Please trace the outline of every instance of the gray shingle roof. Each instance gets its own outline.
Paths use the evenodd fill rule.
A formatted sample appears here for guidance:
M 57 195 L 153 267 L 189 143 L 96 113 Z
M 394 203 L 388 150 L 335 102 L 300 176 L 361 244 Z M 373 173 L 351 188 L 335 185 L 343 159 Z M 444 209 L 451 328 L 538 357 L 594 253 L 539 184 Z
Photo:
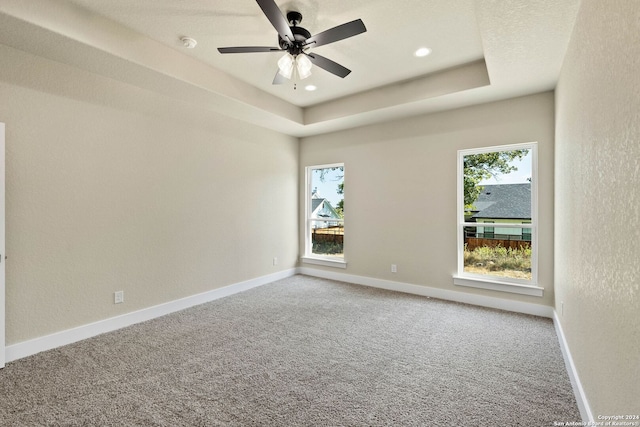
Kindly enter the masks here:
M 513 184 L 483 185 L 483 189 L 474 205 L 478 212 L 471 217 L 473 218 L 515 219 L 531 219 L 531 183 L 525 183 L 523 184 Z

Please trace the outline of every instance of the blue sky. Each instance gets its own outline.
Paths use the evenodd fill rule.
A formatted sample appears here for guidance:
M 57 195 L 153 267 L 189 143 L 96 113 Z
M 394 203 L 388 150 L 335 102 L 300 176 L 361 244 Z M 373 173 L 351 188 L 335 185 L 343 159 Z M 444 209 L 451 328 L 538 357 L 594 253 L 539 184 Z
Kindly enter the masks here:
M 324 182 L 319 180 L 319 172 L 315 171 L 312 176 L 312 189 L 317 187 L 320 197 L 328 199 L 334 208 L 337 204 L 344 196 L 337 194 L 338 184 L 343 181 L 344 171 L 337 170 L 333 171 L 328 171 L 325 175 Z

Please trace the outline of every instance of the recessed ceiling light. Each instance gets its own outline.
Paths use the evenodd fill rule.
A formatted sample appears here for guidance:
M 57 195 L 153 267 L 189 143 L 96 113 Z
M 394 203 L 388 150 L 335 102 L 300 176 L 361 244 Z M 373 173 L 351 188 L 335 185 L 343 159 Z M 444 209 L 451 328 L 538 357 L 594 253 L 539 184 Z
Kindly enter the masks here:
M 427 56 L 432 52 L 431 49 L 430 49 L 426 47 L 421 47 L 414 52 L 414 55 L 417 57 L 423 57 Z
M 306 87 L 305 85 L 305 90 L 310 91 L 314 91 L 318 88 L 314 85 L 307 85 Z

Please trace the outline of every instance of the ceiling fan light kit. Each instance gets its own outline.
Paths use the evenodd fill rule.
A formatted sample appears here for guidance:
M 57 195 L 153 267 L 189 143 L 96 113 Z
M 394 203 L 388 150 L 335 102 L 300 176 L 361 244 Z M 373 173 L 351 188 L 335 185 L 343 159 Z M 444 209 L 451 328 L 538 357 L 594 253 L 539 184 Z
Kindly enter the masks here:
M 293 56 L 288 53 L 286 53 L 278 62 L 279 73 L 288 79 L 291 79 L 293 71 L 295 60 Z
M 306 55 L 299 55 L 296 59 L 296 68 L 300 79 L 305 79 L 311 75 L 312 63 Z
M 366 32 L 366 28 L 360 19 L 343 24 L 312 36 L 308 30 L 298 26 L 302 19 L 301 13 L 294 11 L 288 12 L 286 18 L 279 9 L 274 0 L 255 0 L 278 33 L 278 47 L 249 46 L 217 48 L 221 54 L 236 53 L 285 52 L 284 56 L 278 60 L 278 70 L 272 84 L 280 84 L 293 77 L 294 71 L 301 80 L 311 76 L 311 67 L 315 65 L 343 79 L 352 71 L 335 62 L 318 54 L 308 52 L 311 48 L 335 42 Z

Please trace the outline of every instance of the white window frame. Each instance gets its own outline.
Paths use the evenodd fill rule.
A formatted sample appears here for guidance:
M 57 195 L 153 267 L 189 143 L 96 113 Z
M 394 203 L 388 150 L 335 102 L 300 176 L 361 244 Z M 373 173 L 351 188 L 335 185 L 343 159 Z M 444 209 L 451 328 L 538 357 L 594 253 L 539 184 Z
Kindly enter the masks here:
M 312 186 L 312 174 L 314 170 L 341 167 L 346 171 L 345 163 L 331 163 L 333 164 L 315 165 L 305 167 L 305 229 L 304 254 L 300 260 L 305 263 L 338 268 L 346 268 L 347 264 L 346 259 L 346 254 L 343 247 L 343 257 L 325 256 L 312 253 L 311 231 L 312 223 L 321 221 L 332 222 L 341 222 L 346 231 L 344 218 L 337 220 L 334 218 L 328 220 L 324 220 L 316 218 L 311 218 L 312 210 L 312 204 L 311 197 L 313 189 Z
M 545 289 L 538 285 L 538 254 L 539 250 L 538 239 L 538 179 L 537 146 L 537 142 L 515 144 L 458 150 L 457 181 L 457 273 L 453 276 L 454 285 L 479 288 L 542 297 Z M 532 276 L 531 280 L 519 279 L 469 273 L 464 271 L 464 227 L 478 227 L 478 223 L 471 223 L 465 222 L 464 213 L 464 189 L 464 156 L 500 151 L 510 151 L 526 149 L 531 150 L 531 224 L 526 224 L 531 231 L 531 245 L 532 251 L 531 258 Z M 523 224 L 511 223 L 492 223 L 494 229 L 499 227 L 510 228 L 522 228 Z

